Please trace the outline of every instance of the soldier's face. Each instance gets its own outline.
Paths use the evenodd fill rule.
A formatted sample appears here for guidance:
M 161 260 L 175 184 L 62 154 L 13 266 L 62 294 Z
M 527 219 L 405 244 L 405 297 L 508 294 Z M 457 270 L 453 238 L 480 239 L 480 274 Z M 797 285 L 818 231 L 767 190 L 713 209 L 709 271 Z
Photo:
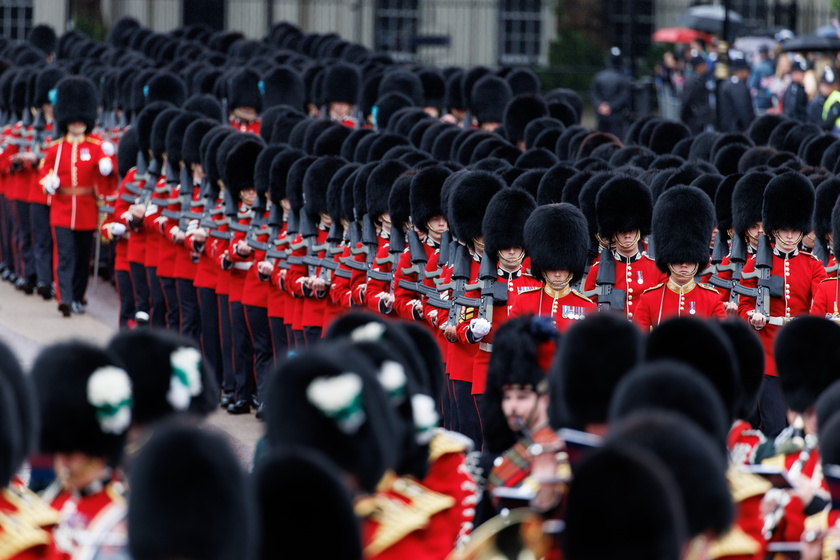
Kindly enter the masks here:
M 803 234 L 800 230 L 788 229 L 781 229 L 776 232 L 777 243 L 781 243 L 783 247 L 791 248 L 794 247 L 802 240 Z
M 72 135 L 81 135 L 85 133 L 87 126 L 82 122 L 74 122 L 69 124 L 68 124 L 67 128 L 68 132 Z
M 256 192 L 254 188 L 250 188 L 246 189 L 243 189 L 240 194 L 240 197 L 243 203 L 250 206 L 254 203 L 256 196 Z
M 440 239 L 440 235 L 449 228 L 446 219 L 442 216 L 435 216 L 430 219 L 427 224 L 430 236 L 436 241 Z
M 71 453 L 56 453 L 53 458 L 53 467 L 56 475 L 66 490 L 71 491 L 80 491 L 95 481 L 101 479 L 106 468 L 104 459 L 93 457 L 80 452 Z
M 509 427 L 512 431 L 517 432 L 521 431 L 523 427 L 527 429 L 532 428 L 538 415 L 538 396 L 536 392 L 532 390 L 518 389 L 506 389 L 503 394 L 502 403 L 502 411 L 507 421 Z

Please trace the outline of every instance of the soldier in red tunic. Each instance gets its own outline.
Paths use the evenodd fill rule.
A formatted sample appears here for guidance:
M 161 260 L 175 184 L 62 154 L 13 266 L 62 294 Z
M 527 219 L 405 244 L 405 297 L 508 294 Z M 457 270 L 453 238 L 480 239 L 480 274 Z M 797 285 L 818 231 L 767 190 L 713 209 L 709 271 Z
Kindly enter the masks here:
M 72 312 L 83 313 L 88 277 L 92 232 L 97 230 L 99 223 L 99 184 L 102 178 L 111 174 L 114 162 L 102 151 L 102 141 L 87 134 L 94 129 L 97 112 L 95 85 L 89 80 L 78 77 L 65 77 L 56 85 L 57 97 L 55 112 L 58 131 L 63 137 L 51 145 L 42 163 L 39 182 L 50 197 L 50 222 L 55 239 L 58 258 L 56 276 L 58 283 L 59 311 L 67 318 Z
M 323 97 L 326 107 L 326 115 L 329 119 L 340 123 L 344 126 L 353 129 L 358 127 L 359 118 L 356 107 L 359 94 L 361 77 L 358 68 L 354 65 L 342 62 L 331 65 L 324 70 Z
M 822 281 L 816 291 L 811 307 L 810 314 L 814 316 L 824 317 L 837 322 L 840 320 L 840 288 L 840 274 L 836 269 L 833 274 Z M 830 225 L 827 235 L 830 241 L 832 248 L 832 254 L 836 253 L 834 241 L 834 231 L 840 232 L 840 204 L 835 203 L 832 208 Z
M 532 314 L 552 319 L 561 333 L 577 321 L 584 319 L 587 314 L 596 311 L 596 304 L 571 288 L 571 284 L 582 277 L 588 258 L 588 231 L 586 219 L 579 209 L 567 203 L 539 206 L 531 215 L 525 225 L 525 247 L 531 262 L 531 275 L 544 283 L 542 287 L 524 291 L 518 294 L 510 312 L 511 317 L 524 314 Z
M 709 242 L 714 226 L 714 208 L 708 196 L 697 187 L 685 186 L 675 186 L 665 191 L 658 200 L 653 215 L 653 236 L 656 243 L 656 264 L 662 272 L 669 274 L 668 281 L 643 292 L 633 316 L 633 321 L 646 332 L 672 316 L 707 317 L 725 318 L 725 314 L 720 296 L 715 288 L 698 282 L 694 279 L 709 262 Z
M 125 539 L 125 531 L 120 529 L 126 510 L 126 502 L 117 472 L 126 436 L 131 423 L 132 386 L 128 373 L 117 365 L 112 355 L 94 346 L 80 342 L 65 342 L 48 347 L 36 359 L 31 373 L 38 398 L 41 419 L 40 448 L 51 455 L 57 478 L 42 496 L 59 514 L 59 520 L 53 531 L 54 545 L 53 558 L 67 560 L 95 550 L 105 543 L 113 544 L 120 532 Z
M 607 252 L 602 251 L 601 255 L 610 255 L 614 260 L 615 273 L 613 278 L 607 278 L 611 296 L 609 301 L 600 302 L 597 282 L 601 261 L 595 263 L 589 270 L 584 286 L 584 293 L 594 293 L 590 298 L 599 303 L 599 309 L 623 312 L 628 319 L 632 318 L 642 292 L 664 281 L 666 276 L 657 267 L 655 261 L 642 252 L 642 242 L 650 233 L 653 204 L 649 188 L 639 181 L 628 177 L 617 177 L 607 182 L 598 193 L 595 205 L 599 235 L 602 240 L 610 243 L 611 250 Z
M 815 194 L 810 180 L 798 173 L 790 171 L 775 177 L 767 185 L 764 196 L 763 213 L 763 230 L 768 233 L 760 239 L 757 254 L 743 267 L 741 284 L 748 289 L 758 285 L 757 271 L 758 259 L 764 249 L 763 265 L 769 273 L 769 307 L 757 312 L 757 300 L 742 295 L 739 302 L 739 315 L 757 330 L 765 350 L 765 378 L 759 398 L 762 431 L 769 437 L 775 437 L 785 425 L 785 406 L 777 378 L 773 347 L 776 335 L 782 326 L 796 317 L 808 314 L 819 285 L 826 276 L 826 272 L 820 261 L 809 255 L 800 253 L 798 246 L 804 234 L 811 231 Z M 774 242 L 771 253 L 770 241 Z
M 226 82 L 226 92 L 229 110 L 229 124 L 240 132 L 247 132 L 259 135 L 261 124 L 259 114 L 262 109 L 262 95 L 260 91 L 260 77 L 255 71 L 249 68 L 240 68 L 234 72 Z

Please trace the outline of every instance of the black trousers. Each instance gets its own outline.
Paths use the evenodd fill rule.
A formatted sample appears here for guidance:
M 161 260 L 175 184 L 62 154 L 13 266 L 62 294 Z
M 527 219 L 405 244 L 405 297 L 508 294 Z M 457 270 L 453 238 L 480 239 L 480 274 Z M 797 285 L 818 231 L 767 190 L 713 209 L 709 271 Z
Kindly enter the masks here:
M 166 328 L 174 332 L 180 332 L 180 306 L 178 296 L 177 283 L 175 278 L 170 277 L 158 276 L 163 291 L 166 304 L 166 314 L 165 316 Z
M 305 348 L 312 348 L 320 341 L 322 334 L 323 328 L 315 326 L 303 326 L 303 331 L 305 342 Z
M 245 311 L 254 352 L 254 368 L 256 380 L 256 393 L 258 401 L 263 402 L 268 378 L 274 364 L 274 357 L 271 330 L 266 308 L 246 305 Z
M 447 429 L 453 431 L 459 431 L 459 425 L 457 411 L 457 406 L 455 396 L 455 386 L 453 381 L 447 378 L 445 385 L 445 390 L 441 398 L 442 402 L 442 415 L 444 426 Z
M 33 256 L 35 272 L 37 283 L 49 286 L 53 281 L 53 242 L 49 220 L 49 206 L 43 204 L 33 203 L 29 207 L 33 241 Z M 129 284 L 129 294 L 131 293 Z
M 150 293 L 147 274 L 145 267 L 142 263 L 129 262 L 129 269 L 131 277 L 131 281 L 133 292 L 135 310 L 150 313 L 151 309 L 150 302 Z
M 787 425 L 787 408 L 782 391 L 779 377 L 764 375 L 759 391 L 758 404 L 760 423 L 760 429 L 768 439 L 775 438 Z
M 13 203 L 4 196 L 0 194 L 0 229 L 0 251 L 3 263 L 6 268 L 13 271 L 15 265 L 13 252 L 12 248 L 14 231 L 12 213 L 10 209 Z
M 201 346 L 204 359 L 213 369 L 218 387 L 223 387 L 223 364 L 219 330 L 220 324 L 218 298 L 214 290 L 204 287 L 196 288 L 199 307 L 200 331 Z
M 188 279 L 176 278 L 177 295 L 180 311 L 180 334 L 197 342 L 200 342 L 201 330 L 201 324 L 200 309 L 196 289 L 192 281 Z
M 73 230 L 61 227 L 54 227 L 53 232 L 58 258 L 56 274 L 57 278 L 57 297 L 60 303 L 83 302 L 87 287 L 91 250 L 92 230 Z
M 251 400 L 255 393 L 254 352 L 254 347 L 251 340 L 244 305 L 239 301 L 230 301 L 231 332 L 233 341 L 233 352 L 235 391 L 237 400 Z
M 228 393 L 234 393 L 236 386 L 234 372 L 234 359 L 231 315 L 228 295 L 218 295 L 218 301 L 220 332 L 220 340 L 222 360 L 222 382 L 221 387 L 223 392 Z
M 19 274 L 27 280 L 36 281 L 36 274 L 33 251 L 32 228 L 30 214 L 30 203 L 23 201 L 15 201 L 16 227 L 19 228 L 17 232 L 17 250 Z
M 136 312 L 130 272 L 119 270 L 115 272 L 116 280 L 116 287 L 120 305 L 119 314 L 119 328 L 127 328 L 129 319 L 133 319 Z
M 464 381 L 452 381 L 454 386 L 458 420 L 458 431 L 470 438 L 475 442 L 476 450 L 482 450 L 483 437 L 480 418 L 476 401 L 474 397 L 471 393 L 471 383 Z
M 151 301 L 150 326 L 157 328 L 166 328 L 166 302 L 162 285 L 157 275 L 157 267 L 148 267 L 147 265 L 146 270 Z
M 269 321 L 271 333 L 274 359 L 274 364 L 277 365 L 281 360 L 285 358 L 289 351 L 289 337 L 291 330 L 289 326 L 284 323 L 282 318 L 273 317 L 269 317 Z

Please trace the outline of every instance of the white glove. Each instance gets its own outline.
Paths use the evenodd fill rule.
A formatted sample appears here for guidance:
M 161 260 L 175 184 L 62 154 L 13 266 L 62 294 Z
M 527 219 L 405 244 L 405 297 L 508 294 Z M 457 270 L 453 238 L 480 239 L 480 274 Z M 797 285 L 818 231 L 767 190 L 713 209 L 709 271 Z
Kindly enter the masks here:
M 148 204 L 145 211 L 145 216 L 149 216 L 155 214 L 158 210 L 158 206 L 154 204 Z
M 59 176 L 52 174 L 45 177 L 44 183 L 44 189 L 47 194 L 54 195 L 59 187 L 60 183 Z
M 113 161 L 109 158 L 103 158 L 99 160 L 99 171 L 102 176 L 108 176 L 112 173 L 113 169 Z
M 114 144 L 108 141 L 106 141 L 101 144 L 101 149 L 104 155 L 110 157 L 115 154 L 115 149 Z
M 126 226 L 120 223 L 112 222 L 110 225 L 110 230 L 113 236 L 116 237 L 123 235 L 126 231 Z
M 470 326 L 470 330 L 473 336 L 476 341 L 480 340 L 489 333 L 492 327 L 491 323 L 485 319 L 481 318 L 471 319 Z

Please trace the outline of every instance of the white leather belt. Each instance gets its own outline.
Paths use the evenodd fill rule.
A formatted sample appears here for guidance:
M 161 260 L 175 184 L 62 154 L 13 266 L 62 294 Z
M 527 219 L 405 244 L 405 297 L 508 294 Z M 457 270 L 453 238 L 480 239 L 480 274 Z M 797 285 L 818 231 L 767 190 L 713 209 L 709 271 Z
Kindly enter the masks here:
M 492 343 L 488 343 L 480 342 L 479 345 L 479 349 L 486 352 L 491 353 L 493 349 L 493 345 Z
M 233 263 L 233 268 L 239 270 L 248 270 L 252 267 L 254 263 L 252 262 L 237 262 Z
M 795 317 L 767 317 L 767 324 L 777 326 L 783 326 L 787 323 L 795 319 Z

